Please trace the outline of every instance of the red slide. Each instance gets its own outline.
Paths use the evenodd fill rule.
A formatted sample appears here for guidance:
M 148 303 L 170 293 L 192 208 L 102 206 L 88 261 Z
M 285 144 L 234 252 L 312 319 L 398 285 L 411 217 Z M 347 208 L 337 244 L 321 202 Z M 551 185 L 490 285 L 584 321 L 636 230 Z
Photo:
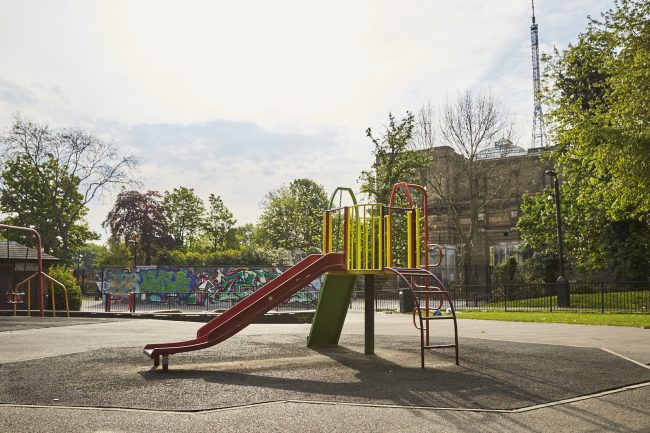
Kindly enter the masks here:
M 168 364 L 168 355 L 176 353 L 186 352 L 203 349 L 212 346 L 229 338 L 303 288 L 319 276 L 329 271 L 345 269 L 344 255 L 340 253 L 329 253 L 324 255 L 320 254 L 312 254 L 263 286 L 258 290 L 200 328 L 195 339 L 173 343 L 149 344 L 144 347 L 144 354 L 154 359 L 154 368 L 159 365 L 160 356 L 163 355 L 163 370 L 167 370 Z

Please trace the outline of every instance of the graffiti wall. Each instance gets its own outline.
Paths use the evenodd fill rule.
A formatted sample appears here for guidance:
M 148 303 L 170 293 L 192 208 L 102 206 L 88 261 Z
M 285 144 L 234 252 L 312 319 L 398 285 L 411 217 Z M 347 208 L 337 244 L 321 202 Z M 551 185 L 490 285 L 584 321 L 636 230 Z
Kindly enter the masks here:
M 253 270 L 237 268 L 155 268 L 149 269 L 143 268 L 136 271 L 117 269 L 104 269 L 102 289 L 104 292 L 119 293 L 135 292 L 143 295 L 151 294 L 151 298 L 158 297 L 181 296 L 192 303 L 202 303 L 206 298 L 214 302 L 236 301 L 244 298 L 260 288 L 265 284 L 282 273 L 281 269 L 257 269 Z M 304 289 L 293 296 L 290 302 L 309 302 L 318 298 L 320 286 L 320 280 L 316 280 Z

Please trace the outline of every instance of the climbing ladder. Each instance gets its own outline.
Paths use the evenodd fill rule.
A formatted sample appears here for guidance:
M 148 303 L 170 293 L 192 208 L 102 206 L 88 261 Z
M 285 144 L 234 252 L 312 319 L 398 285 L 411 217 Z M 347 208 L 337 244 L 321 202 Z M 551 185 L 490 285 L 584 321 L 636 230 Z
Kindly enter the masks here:
M 455 348 L 455 364 L 459 365 L 458 342 L 458 332 L 455 307 L 443 283 L 432 273 L 428 270 L 423 268 L 400 268 L 388 267 L 386 269 L 396 274 L 405 286 L 399 289 L 409 289 L 413 297 L 414 305 L 413 319 L 416 327 L 420 330 L 421 362 L 421 368 L 424 368 L 424 353 L 425 349 Z M 454 330 L 454 344 L 430 344 L 429 337 L 429 326 L 431 322 L 436 320 L 453 320 Z M 441 310 L 444 305 L 448 305 L 449 315 L 442 315 Z

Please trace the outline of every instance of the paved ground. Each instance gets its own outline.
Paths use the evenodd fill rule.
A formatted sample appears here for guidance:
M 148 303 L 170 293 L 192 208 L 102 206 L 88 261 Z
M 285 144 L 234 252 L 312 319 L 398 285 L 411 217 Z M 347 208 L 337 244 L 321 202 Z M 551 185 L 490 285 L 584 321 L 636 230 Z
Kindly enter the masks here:
M 426 354 L 426 370 L 419 369 L 418 335 L 407 316 L 376 314 L 376 356 L 363 355 L 363 314 L 351 313 L 346 321 L 340 346 L 314 350 L 304 347 L 310 325 L 253 324 L 233 338 L 206 351 L 170 356 L 170 373 L 150 372 L 151 361 L 141 354 L 144 343 L 182 340 L 194 335 L 199 323 L 151 320 L 0 318 L 0 431 L 222 431 L 403 431 L 502 432 L 507 431 L 650 432 L 650 329 L 548 324 L 532 324 L 460 320 L 461 366 L 454 365 L 451 349 Z M 450 320 L 431 333 L 441 342 L 448 342 Z

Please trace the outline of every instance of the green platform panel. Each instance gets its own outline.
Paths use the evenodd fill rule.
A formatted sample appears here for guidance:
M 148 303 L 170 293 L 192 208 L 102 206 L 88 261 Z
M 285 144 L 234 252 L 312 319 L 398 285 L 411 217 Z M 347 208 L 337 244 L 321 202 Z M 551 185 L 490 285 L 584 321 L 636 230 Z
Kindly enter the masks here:
M 310 333 L 307 342 L 308 347 L 324 345 L 336 345 L 338 343 L 356 281 L 356 275 L 336 275 L 328 274 L 321 289 L 320 298 L 312 324 Z

